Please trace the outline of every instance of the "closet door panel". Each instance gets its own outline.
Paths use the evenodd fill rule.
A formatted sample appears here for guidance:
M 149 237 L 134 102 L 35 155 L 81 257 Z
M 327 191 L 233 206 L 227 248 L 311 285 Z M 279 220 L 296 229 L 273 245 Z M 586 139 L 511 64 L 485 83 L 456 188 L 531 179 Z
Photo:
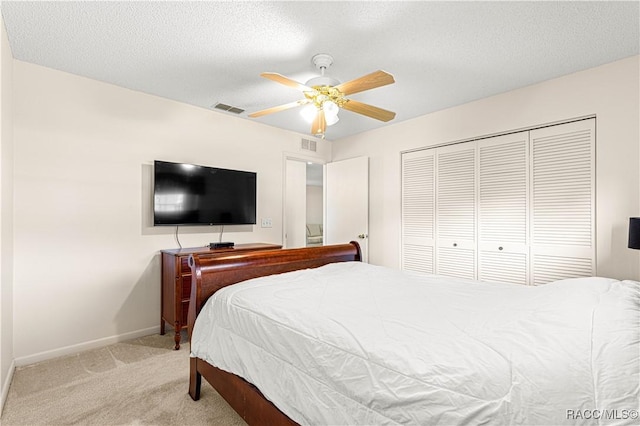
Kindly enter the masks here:
M 476 173 L 477 167 L 476 142 L 469 142 L 463 144 L 440 148 L 436 150 L 436 272 L 439 274 L 472 279 L 476 278 Z
M 403 244 L 403 258 L 402 269 L 412 271 L 433 274 L 435 269 L 434 266 L 435 259 L 434 252 L 434 247 L 432 246 L 413 244 Z
M 502 251 L 490 251 L 485 249 L 480 252 L 479 267 L 479 279 L 483 281 L 487 281 L 509 283 L 526 285 L 528 282 L 528 258 L 527 253 L 523 253 Z
M 532 181 L 531 201 L 532 205 L 532 250 L 533 280 L 534 284 L 542 284 L 553 280 L 574 277 L 595 275 L 595 118 L 531 131 Z
M 440 275 L 462 278 L 475 279 L 475 249 L 471 248 L 449 247 L 438 245 L 437 272 Z
M 586 256 L 574 257 L 559 254 L 553 255 L 537 253 L 533 257 L 533 265 L 534 275 L 533 284 L 538 285 L 545 284 L 554 281 L 569 278 L 591 276 L 593 275 L 592 266 L 592 259 Z
M 434 274 L 435 254 L 434 238 L 435 230 L 435 154 L 432 149 L 402 154 L 402 269 Z
M 480 140 L 478 146 L 478 251 L 478 279 L 485 281 L 496 281 L 520 284 L 528 284 L 528 226 L 529 148 L 529 131 Z

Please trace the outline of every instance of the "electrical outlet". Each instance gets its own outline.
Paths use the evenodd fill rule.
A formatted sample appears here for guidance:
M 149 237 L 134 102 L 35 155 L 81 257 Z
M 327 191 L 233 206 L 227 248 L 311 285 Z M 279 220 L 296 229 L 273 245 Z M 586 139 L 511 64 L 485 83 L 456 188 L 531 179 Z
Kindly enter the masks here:
M 272 226 L 272 219 L 270 218 L 262 218 L 261 221 L 261 227 L 264 228 L 271 228 Z

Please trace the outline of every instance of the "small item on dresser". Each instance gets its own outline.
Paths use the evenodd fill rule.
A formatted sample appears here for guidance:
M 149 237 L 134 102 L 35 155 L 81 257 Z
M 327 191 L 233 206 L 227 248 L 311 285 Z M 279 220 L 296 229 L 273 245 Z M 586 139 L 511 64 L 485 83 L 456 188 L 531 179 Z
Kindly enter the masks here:
M 234 242 L 213 242 L 209 244 L 209 248 L 211 249 L 215 249 L 224 248 L 234 247 Z

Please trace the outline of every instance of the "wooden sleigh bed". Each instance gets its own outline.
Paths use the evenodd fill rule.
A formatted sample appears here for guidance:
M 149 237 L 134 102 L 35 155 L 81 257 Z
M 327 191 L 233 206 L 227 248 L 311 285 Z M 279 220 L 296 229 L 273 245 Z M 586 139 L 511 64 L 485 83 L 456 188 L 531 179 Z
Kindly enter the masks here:
M 191 256 L 192 284 L 188 319 L 191 349 L 189 394 L 197 401 L 203 376 L 249 425 L 340 424 L 568 424 L 568 410 L 580 407 L 620 414 L 638 413 L 640 396 L 640 366 L 636 360 L 640 345 L 640 282 L 594 277 L 564 280 L 536 287 L 504 283 L 489 283 L 435 275 L 415 274 L 363 263 L 359 246 L 354 242 L 342 245 L 237 253 L 213 257 Z M 633 424 L 634 419 L 627 416 L 614 424 Z
M 190 257 L 189 264 L 192 269 L 192 281 L 188 320 L 188 330 L 191 335 L 196 318 L 207 299 L 217 291 L 227 286 L 258 277 L 317 267 L 336 262 L 361 261 L 361 253 L 359 245 L 354 241 L 349 244 L 307 248 L 248 252 L 243 254 L 231 253 L 214 259 L 195 255 Z M 250 425 L 296 425 L 296 423 L 280 411 L 274 404 L 267 400 L 257 388 L 240 377 L 217 368 L 202 359 L 191 357 L 190 368 L 189 394 L 194 401 L 200 398 L 201 381 L 203 376 L 243 419 Z

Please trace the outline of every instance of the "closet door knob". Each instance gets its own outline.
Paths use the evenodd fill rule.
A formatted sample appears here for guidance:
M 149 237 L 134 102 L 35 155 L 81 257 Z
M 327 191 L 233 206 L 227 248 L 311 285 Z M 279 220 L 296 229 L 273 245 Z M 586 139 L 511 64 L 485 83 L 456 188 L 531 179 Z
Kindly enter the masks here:
M 503 247 L 501 246 L 497 248 L 499 249 L 498 250 L 502 251 L 503 249 Z
M 453 247 L 457 247 L 457 243 L 453 243 Z

